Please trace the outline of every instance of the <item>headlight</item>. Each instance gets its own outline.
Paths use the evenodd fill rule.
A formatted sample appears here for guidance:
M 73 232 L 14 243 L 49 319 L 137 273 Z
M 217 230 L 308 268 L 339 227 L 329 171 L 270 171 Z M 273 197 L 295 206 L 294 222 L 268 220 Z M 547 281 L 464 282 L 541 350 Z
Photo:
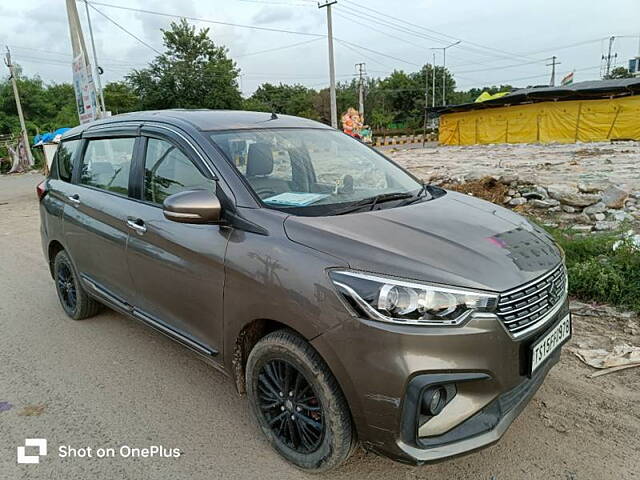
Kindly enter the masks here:
M 474 291 L 405 281 L 357 272 L 341 270 L 331 270 L 329 275 L 341 295 L 355 310 L 373 320 L 404 324 L 445 326 L 450 325 L 459 325 L 473 312 L 492 312 L 497 304 L 497 295 Z

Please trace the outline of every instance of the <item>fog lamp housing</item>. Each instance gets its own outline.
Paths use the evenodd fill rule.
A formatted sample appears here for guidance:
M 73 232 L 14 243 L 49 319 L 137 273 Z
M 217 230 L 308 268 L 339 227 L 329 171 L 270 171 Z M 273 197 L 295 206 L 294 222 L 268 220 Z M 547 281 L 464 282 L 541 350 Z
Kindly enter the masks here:
M 448 402 L 447 393 L 447 389 L 443 386 L 435 386 L 424 391 L 422 398 L 421 414 L 428 416 L 437 416 Z

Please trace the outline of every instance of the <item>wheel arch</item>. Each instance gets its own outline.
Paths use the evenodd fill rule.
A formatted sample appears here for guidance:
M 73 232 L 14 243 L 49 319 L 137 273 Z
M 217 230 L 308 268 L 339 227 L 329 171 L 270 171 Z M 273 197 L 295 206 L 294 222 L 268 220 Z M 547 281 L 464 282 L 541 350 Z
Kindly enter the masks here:
M 242 394 L 246 393 L 246 367 L 248 358 L 250 353 L 259 340 L 271 332 L 283 329 L 290 330 L 306 340 L 309 341 L 304 335 L 295 329 L 279 321 L 268 319 L 254 319 L 243 326 L 236 336 L 233 346 L 232 362 L 232 371 L 237 391 Z
M 51 240 L 48 245 L 47 252 L 47 257 L 50 273 L 53 279 L 54 275 L 54 261 L 56 256 L 60 251 L 65 250 L 64 246 L 57 240 Z

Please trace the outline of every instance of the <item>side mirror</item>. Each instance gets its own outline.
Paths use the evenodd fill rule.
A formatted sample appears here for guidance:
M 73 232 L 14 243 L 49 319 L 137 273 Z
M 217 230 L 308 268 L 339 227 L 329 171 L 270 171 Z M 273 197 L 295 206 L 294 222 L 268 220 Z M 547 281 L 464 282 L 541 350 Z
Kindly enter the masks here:
M 177 193 L 166 198 L 163 204 L 163 211 L 165 218 L 176 222 L 192 224 L 213 224 L 220 223 L 222 209 L 220 201 L 214 193 L 206 190 L 191 190 Z

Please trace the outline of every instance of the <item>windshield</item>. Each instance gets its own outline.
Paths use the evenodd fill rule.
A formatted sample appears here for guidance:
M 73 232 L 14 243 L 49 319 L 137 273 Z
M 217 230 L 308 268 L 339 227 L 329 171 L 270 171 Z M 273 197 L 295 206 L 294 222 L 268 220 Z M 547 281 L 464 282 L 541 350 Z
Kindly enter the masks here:
M 211 134 L 211 138 L 246 179 L 251 187 L 267 207 L 302 215 L 327 215 L 336 213 L 348 206 L 364 204 L 371 200 L 372 205 L 382 209 L 383 200 L 401 199 L 420 191 L 422 185 L 401 169 L 381 155 L 354 139 L 340 132 L 326 129 L 263 129 L 253 130 L 228 131 Z

